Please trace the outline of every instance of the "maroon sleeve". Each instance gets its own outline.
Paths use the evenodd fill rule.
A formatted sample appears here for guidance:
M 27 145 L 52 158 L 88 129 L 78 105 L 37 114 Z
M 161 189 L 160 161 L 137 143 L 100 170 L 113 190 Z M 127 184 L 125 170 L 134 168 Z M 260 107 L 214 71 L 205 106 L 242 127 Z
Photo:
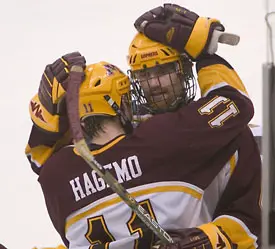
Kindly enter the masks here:
M 41 186 L 43 192 L 44 198 L 48 213 L 53 225 L 57 231 L 60 235 L 64 244 L 68 247 L 69 243 L 65 236 L 65 231 L 64 231 L 66 215 L 68 214 L 64 209 L 64 205 L 61 204 L 66 202 L 63 200 L 66 198 L 68 191 L 64 188 L 66 188 L 66 184 L 64 184 L 65 180 L 63 179 L 62 174 L 66 175 L 63 171 L 61 164 L 63 158 L 62 154 L 60 157 L 59 153 L 56 153 L 47 160 L 40 172 L 38 180 Z
M 178 110 L 177 112 L 157 115 L 153 117 L 140 126 L 136 133 L 136 137 L 145 141 L 152 154 L 156 151 L 165 151 L 165 156 L 169 157 L 173 155 L 184 162 L 185 167 L 195 167 L 201 165 L 202 162 L 206 162 L 215 157 L 217 163 L 223 166 L 233 153 L 234 153 L 238 146 L 238 135 L 247 128 L 247 125 L 253 115 L 253 105 L 249 98 L 243 95 L 231 86 L 225 86 L 211 92 L 206 96 L 191 104 Z M 222 102 L 213 108 L 208 108 L 220 97 L 224 98 L 226 103 Z M 234 114 L 229 114 L 223 119 L 218 119 L 226 112 L 230 112 L 232 106 Z M 219 161 L 219 156 L 222 159 Z
M 238 161 L 225 190 L 219 202 L 214 215 L 215 223 L 220 226 L 226 231 L 233 241 L 242 243 L 242 246 L 247 245 L 247 248 L 255 248 L 250 246 L 254 244 L 256 248 L 256 244 L 260 245 L 261 241 L 260 236 L 261 238 L 261 161 L 259 151 L 256 143 L 248 127 L 247 130 L 242 133 L 242 143 L 238 152 Z
M 252 103 L 245 91 L 243 84 L 232 67 L 224 60 L 220 57 L 214 56 L 201 61 L 198 67 L 199 81 L 203 96 L 198 100 L 173 112 L 156 115 L 141 125 L 139 131 L 135 134 L 141 138 L 152 147 L 157 146 L 157 150 L 162 151 L 164 146 L 166 150 L 166 154 L 173 154 L 179 157 L 184 158 L 185 164 L 189 164 L 194 167 L 203 161 L 209 160 L 226 147 L 229 149 L 225 154 L 224 159 L 228 160 L 229 156 L 235 152 L 237 144 L 236 138 L 247 126 L 254 114 L 254 108 Z M 161 142 L 156 144 L 161 135 Z M 170 147 L 166 145 L 174 145 Z
M 34 172 L 39 175 L 41 169 L 49 157 L 59 149 L 64 146 L 70 143 L 71 139 L 69 133 L 64 134 L 49 132 L 43 130 L 33 124 L 31 131 L 29 136 L 28 143 L 25 149 L 25 154 Z

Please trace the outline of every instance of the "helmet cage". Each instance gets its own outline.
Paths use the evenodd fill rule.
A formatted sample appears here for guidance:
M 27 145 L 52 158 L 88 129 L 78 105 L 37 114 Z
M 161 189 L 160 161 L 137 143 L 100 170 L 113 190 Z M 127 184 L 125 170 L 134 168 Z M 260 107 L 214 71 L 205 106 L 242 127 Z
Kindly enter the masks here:
M 196 87 L 195 80 L 193 75 L 192 66 L 192 62 L 185 57 L 180 60 L 164 64 L 160 64 L 150 68 L 145 68 L 140 70 L 132 71 L 128 71 L 131 82 L 132 101 L 133 107 L 133 112 L 137 115 L 143 114 L 145 108 L 149 113 L 160 113 L 168 111 L 172 111 L 182 105 L 186 105 L 187 104 L 194 99 L 196 92 Z M 159 97 L 154 97 L 154 89 L 150 85 L 150 81 L 153 79 L 157 80 L 159 85 L 158 90 L 162 92 L 162 87 L 160 81 L 160 76 L 167 75 L 170 81 L 169 94 L 170 98 L 166 98 L 164 93 L 162 94 L 161 101 Z M 159 101 L 166 102 L 165 107 L 160 107 Z

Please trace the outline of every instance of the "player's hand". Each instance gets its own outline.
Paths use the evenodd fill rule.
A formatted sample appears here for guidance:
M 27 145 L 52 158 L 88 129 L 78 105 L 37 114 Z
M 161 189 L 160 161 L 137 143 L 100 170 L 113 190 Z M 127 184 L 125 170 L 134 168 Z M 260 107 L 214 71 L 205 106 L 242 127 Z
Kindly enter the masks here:
M 207 53 L 214 30 L 224 31 L 224 26 L 216 19 L 204 17 L 199 17 L 199 15 L 183 7 L 173 4 L 163 4 L 165 5 L 153 9 L 143 14 L 135 21 L 134 25 L 138 31 L 144 33 L 148 38 L 169 46 L 175 49 L 181 53 L 185 52 L 195 61 L 201 54 Z M 213 46 L 217 48 L 218 39 L 215 39 L 217 43 Z
M 174 241 L 175 242 L 171 244 L 161 245 L 157 249 L 214 249 L 218 248 L 229 249 L 235 249 L 237 248 L 235 244 L 233 244 L 229 238 L 221 228 L 211 223 L 209 223 L 195 228 L 189 228 L 178 230 L 168 231 Z
M 40 83 L 38 94 L 35 95 L 30 102 L 29 109 L 31 116 L 32 120 L 37 126 L 46 131 L 52 132 L 63 133 L 67 131 L 69 126 L 68 119 L 66 113 L 65 98 L 64 98 L 67 87 L 69 76 L 69 71 L 73 65 L 77 65 L 85 68 L 85 59 L 78 51 L 73 53 L 67 54 L 56 60 L 54 63 L 47 65 L 42 76 Z

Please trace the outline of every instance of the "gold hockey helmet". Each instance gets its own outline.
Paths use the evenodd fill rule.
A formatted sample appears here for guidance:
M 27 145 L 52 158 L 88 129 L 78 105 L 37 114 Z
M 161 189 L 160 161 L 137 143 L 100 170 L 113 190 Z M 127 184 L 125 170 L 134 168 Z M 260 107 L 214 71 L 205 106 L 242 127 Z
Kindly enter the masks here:
M 144 106 L 149 112 L 154 113 L 162 112 L 172 110 L 183 104 L 187 104 L 194 99 L 196 92 L 196 85 L 192 70 L 193 65 L 190 59 L 184 54 L 180 54 L 174 49 L 170 47 L 154 41 L 148 38 L 143 33 L 137 33 L 130 45 L 127 60 L 130 67 L 129 74 L 134 92 L 136 106 Z M 157 82 L 160 86 L 155 86 Z
M 176 50 L 172 48 L 157 42 L 151 40 L 141 33 L 137 33 L 130 45 L 128 58 L 128 63 L 132 71 L 141 70 L 146 68 L 150 68 L 155 66 L 177 61 L 181 62 L 180 55 Z
M 85 79 L 80 87 L 79 94 L 79 107 L 80 119 L 84 119 L 89 116 L 94 115 L 108 115 L 115 116 L 120 113 L 120 109 L 122 101 L 122 99 L 124 96 L 130 99 L 130 82 L 128 77 L 117 67 L 107 62 L 103 61 L 95 64 L 88 65 L 85 70 Z

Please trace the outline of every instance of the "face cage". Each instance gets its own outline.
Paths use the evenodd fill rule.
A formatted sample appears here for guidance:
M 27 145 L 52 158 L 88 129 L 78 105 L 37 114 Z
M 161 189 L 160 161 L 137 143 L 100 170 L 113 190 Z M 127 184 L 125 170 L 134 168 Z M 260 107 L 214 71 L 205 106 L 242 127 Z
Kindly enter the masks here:
M 178 61 L 161 65 L 157 65 L 154 69 L 156 69 L 157 73 L 154 73 L 154 76 L 150 76 L 150 68 L 133 72 L 130 69 L 128 72 L 129 77 L 131 81 L 131 89 L 132 107 L 134 115 L 138 115 L 163 113 L 169 111 L 173 111 L 182 105 L 186 105 L 192 101 L 195 97 L 196 93 L 196 85 L 195 80 L 192 69 L 192 62 L 188 60 L 184 59 L 182 63 L 184 70 L 182 70 L 182 66 Z M 156 78 L 160 84 L 159 76 L 167 75 L 169 76 L 171 89 L 169 89 L 173 91 L 174 99 L 171 104 L 167 103 L 165 96 L 163 94 L 163 100 L 166 101 L 166 108 L 159 108 L 157 103 L 146 98 L 144 91 L 141 86 L 141 82 L 147 81 L 147 85 L 151 93 L 150 80 Z M 179 96 L 176 92 L 174 86 L 177 84 L 181 86 L 181 93 Z M 172 80 L 172 74 L 175 74 L 177 83 L 175 84 L 175 80 Z M 143 73 L 142 80 L 139 76 L 139 72 Z M 163 87 L 159 86 L 160 90 Z

